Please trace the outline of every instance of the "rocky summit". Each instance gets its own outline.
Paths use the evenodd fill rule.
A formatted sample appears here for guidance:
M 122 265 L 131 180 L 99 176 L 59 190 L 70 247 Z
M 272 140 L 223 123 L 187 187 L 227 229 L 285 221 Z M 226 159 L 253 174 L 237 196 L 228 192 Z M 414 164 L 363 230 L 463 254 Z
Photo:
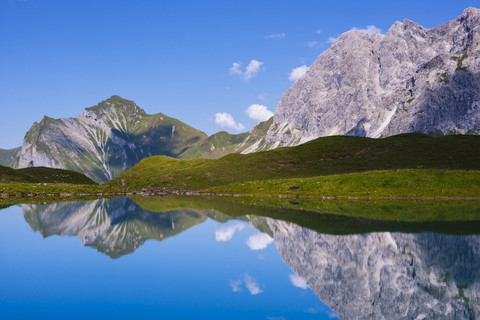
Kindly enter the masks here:
M 352 135 L 376 138 L 411 132 L 420 132 L 428 134 L 480 133 L 480 9 L 468 8 L 457 19 L 429 30 L 410 20 L 394 23 L 386 34 L 369 34 L 356 30 L 348 31 L 339 37 L 332 46 L 321 54 L 304 75 L 285 92 L 277 106 L 273 122 L 269 128 L 265 138 L 245 151 L 250 152 L 303 143 L 318 137 L 336 135 Z
M 194 144 L 206 138 L 206 134 L 185 124 L 180 121 L 161 114 L 149 115 L 132 101 L 117 96 L 113 96 L 93 107 L 85 109 L 82 114 L 75 118 L 53 119 L 45 116 L 39 123 L 34 123 L 26 135 L 14 166 L 18 168 L 40 166 L 66 169 L 81 172 L 98 182 L 104 182 L 116 176 L 132 167 L 142 159 L 154 155 L 164 155 L 176 157 Z

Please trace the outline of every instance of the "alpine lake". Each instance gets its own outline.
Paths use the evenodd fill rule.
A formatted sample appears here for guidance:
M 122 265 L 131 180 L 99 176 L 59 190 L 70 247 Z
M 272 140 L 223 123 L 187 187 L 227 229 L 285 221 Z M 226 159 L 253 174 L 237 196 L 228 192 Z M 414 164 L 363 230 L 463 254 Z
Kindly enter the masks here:
M 0 319 L 322 319 L 474 319 L 480 317 L 480 201 L 432 200 L 413 201 L 363 200 L 323 200 L 255 198 L 177 197 L 133 197 L 52 202 L 30 201 L 0 205 Z

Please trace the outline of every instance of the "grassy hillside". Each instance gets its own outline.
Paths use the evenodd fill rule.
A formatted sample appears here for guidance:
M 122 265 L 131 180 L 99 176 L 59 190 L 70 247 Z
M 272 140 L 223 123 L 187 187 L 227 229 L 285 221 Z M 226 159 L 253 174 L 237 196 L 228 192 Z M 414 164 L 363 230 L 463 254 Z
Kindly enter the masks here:
M 82 174 L 77 172 L 67 170 L 41 167 L 37 167 L 18 169 L 14 169 L 0 165 L 0 183 L 4 184 L 7 183 L 59 183 L 70 184 L 93 185 L 97 184 L 89 178 Z
M 480 136 L 454 136 L 434 137 L 418 134 L 404 134 L 382 139 L 376 139 L 346 136 L 336 136 L 320 138 L 296 147 L 279 148 L 274 150 L 249 154 L 231 154 L 219 159 L 205 159 L 181 160 L 160 156 L 151 157 L 143 160 L 138 164 L 118 177 L 106 183 L 105 188 L 124 190 L 134 190 L 146 187 L 164 187 L 168 189 L 186 189 L 201 190 L 206 188 L 250 181 L 315 177 L 338 174 L 395 169 L 439 169 L 480 170 Z

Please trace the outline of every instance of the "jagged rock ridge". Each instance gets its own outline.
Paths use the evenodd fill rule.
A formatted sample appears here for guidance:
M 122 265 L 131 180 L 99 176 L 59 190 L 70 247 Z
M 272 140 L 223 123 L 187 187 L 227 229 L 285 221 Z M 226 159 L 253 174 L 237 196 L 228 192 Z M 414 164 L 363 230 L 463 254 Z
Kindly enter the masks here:
M 15 167 L 20 168 L 36 166 L 41 166 L 66 169 L 81 172 L 98 182 L 105 182 L 132 167 L 142 159 L 154 155 L 164 155 L 176 157 L 193 145 L 207 137 L 205 133 L 191 127 L 180 121 L 161 114 L 149 115 L 133 102 L 116 96 L 106 100 L 93 107 L 85 109 L 77 118 L 69 118 L 53 119 L 45 116 L 40 123 L 34 123 L 25 136 Z
M 457 19 L 429 30 L 407 19 L 402 22 L 397 22 L 384 34 L 368 34 L 354 30 L 344 33 L 331 47 L 321 54 L 304 75 L 285 92 L 277 106 L 273 123 L 268 130 L 264 143 L 243 152 L 250 152 L 275 148 L 279 146 L 296 145 L 322 136 L 339 135 L 351 135 L 377 138 L 410 132 L 435 133 L 480 133 L 480 9 L 468 8 Z

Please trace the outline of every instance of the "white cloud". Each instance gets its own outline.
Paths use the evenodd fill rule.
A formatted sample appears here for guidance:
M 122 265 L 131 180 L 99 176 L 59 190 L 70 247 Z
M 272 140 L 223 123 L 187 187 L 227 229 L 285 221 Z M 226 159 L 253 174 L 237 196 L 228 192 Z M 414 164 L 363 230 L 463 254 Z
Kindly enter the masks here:
M 317 29 L 316 32 L 316 34 L 320 35 L 322 31 L 321 29 Z
M 335 42 L 338 38 L 339 37 L 329 37 L 327 41 L 327 43 L 331 44 Z
M 229 73 L 232 75 L 238 75 L 243 81 L 247 82 L 258 74 L 260 68 L 264 63 L 254 59 L 252 59 L 245 69 L 245 71 L 242 71 L 241 65 L 242 66 L 241 62 L 235 62 L 233 63 L 231 68 L 229 68 Z
M 244 229 L 244 225 L 239 223 L 231 226 L 223 227 L 215 231 L 215 240 L 218 242 L 226 242 L 232 239 L 232 238 L 236 231 L 240 231 Z
M 267 107 L 263 105 L 256 104 L 252 104 L 245 111 L 248 116 L 249 117 L 254 120 L 261 122 L 261 121 L 265 121 L 272 117 L 273 116 L 273 112 L 267 109 Z
M 265 93 L 261 93 L 263 94 L 259 94 L 257 97 L 257 99 L 261 100 L 262 101 L 268 101 L 267 94 Z
M 236 123 L 236 122 L 231 114 L 227 113 L 216 113 L 215 118 L 215 123 L 221 127 L 225 128 L 239 131 L 245 129 L 244 125 L 240 123 Z
M 242 281 L 240 280 L 231 280 L 229 284 L 232 289 L 233 292 L 237 292 L 241 291 L 241 287 L 240 287 L 242 283 Z
M 247 81 L 251 78 L 255 76 L 258 72 L 260 68 L 264 63 L 253 59 L 253 61 L 252 59 L 247 67 L 244 75 L 245 81 Z
M 267 39 L 282 39 L 287 35 L 284 33 L 278 33 L 276 34 L 272 34 L 265 37 Z
M 293 69 L 289 75 L 289 78 L 287 78 L 291 81 L 295 81 L 299 79 L 308 69 L 309 68 L 305 65 L 303 65 L 299 67 Z
M 362 28 L 353 27 L 351 30 L 357 30 L 365 33 L 369 35 L 371 35 L 375 33 L 382 33 L 382 30 L 379 28 L 373 25 L 370 25 L 365 28 L 362 29 Z
M 230 74 L 235 75 L 242 75 L 241 67 L 241 63 L 234 62 L 232 66 L 229 70 Z
M 308 287 L 307 283 L 301 278 L 296 274 L 290 274 L 289 277 L 291 282 L 293 286 L 303 289 L 307 289 Z
M 264 233 L 260 233 L 251 236 L 248 238 L 246 243 L 248 247 L 252 250 L 261 250 L 266 248 L 268 244 L 272 243 L 274 241 L 273 240 L 268 234 Z
M 264 291 L 262 290 L 261 290 L 258 283 L 256 279 L 252 278 L 247 274 L 245 276 L 245 284 L 247 288 L 253 296 L 260 293 Z
M 317 41 L 312 41 L 308 42 L 305 44 L 306 46 L 311 48 L 315 47 L 318 43 Z

